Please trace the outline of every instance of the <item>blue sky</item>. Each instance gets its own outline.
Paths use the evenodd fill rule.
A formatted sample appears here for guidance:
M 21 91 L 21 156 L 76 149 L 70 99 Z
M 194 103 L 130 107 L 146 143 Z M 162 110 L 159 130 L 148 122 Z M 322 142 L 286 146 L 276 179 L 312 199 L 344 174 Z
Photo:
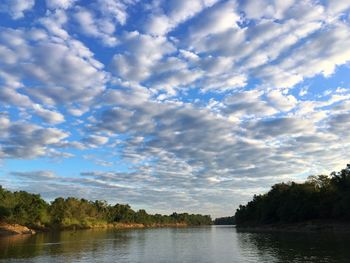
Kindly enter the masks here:
M 350 129 L 350 1 L 325 1 L 265 0 L 257 1 L 181 0 L 152 0 L 148 1 L 128 0 L 4 0 L 0 5 L 0 184 L 12 190 L 24 190 L 39 193 L 48 200 L 61 196 L 74 196 L 130 204 L 136 208 L 145 208 L 151 212 L 170 213 L 174 211 L 186 211 L 220 216 L 233 214 L 238 205 L 249 200 L 253 194 L 265 192 L 273 183 L 292 180 L 301 181 L 311 174 L 326 173 L 343 168 L 349 161 Z

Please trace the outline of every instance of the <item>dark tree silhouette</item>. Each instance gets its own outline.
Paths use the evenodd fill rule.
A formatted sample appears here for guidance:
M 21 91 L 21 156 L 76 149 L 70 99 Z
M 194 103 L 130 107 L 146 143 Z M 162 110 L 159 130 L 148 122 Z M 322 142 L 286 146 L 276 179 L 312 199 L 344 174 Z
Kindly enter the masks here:
M 294 182 L 275 184 L 268 193 L 262 195 L 254 196 L 253 200 L 244 205 L 239 206 L 235 214 L 236 225 L 253 225 L 277 223 L 289 223 L 305 221 L 313 219 L 320 219 L 350 221 L 350 166 L 348 163 L 347 167 L 339 172 L 332 172 L 329 176 L 323 175 L 313 176 L 309 176 L 307 181 L 300 184 Z
M 217 218 L 214 220 L 214 224 L 217 225 L 234 225 L 235 223 L 235 217 L 233 216 L 229 216 L 227 217 L 223 217 Z

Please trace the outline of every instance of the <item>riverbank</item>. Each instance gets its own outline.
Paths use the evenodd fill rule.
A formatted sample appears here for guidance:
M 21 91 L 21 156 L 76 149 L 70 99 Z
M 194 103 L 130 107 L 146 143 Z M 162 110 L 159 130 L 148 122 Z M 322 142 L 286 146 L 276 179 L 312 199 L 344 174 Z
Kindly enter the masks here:
M 36 233 L 37 232 L 33 229 L 28 228 L 28 227 L 17 224 L 14 224 L 0 223 L 0 236 L 15 235 L 24 235 L 28 234 L 31 235 Z
M 57 226 L 49 227 L 38 226 L 30 227 L 24 226 L 17 224 L 0 223 L 0 236 L 17 235 L 32 235 L 38 232 L 62 231 L 70 230 L 74 230 L 99 229 L 127 229 L 150 228 L 174 227 L 187 227 L 188 225 L 184 223 L 164 224 L 150 224 L 128 223 L 120 223 L 98 224 L 86 226 L 82 225 Z
M 47 228 L 33 228 L 40 232 L 55 230 L 62 230 L 60 231 L 69 230 L 74 230 L 95 229 L 129 229 L 146 228 L 150 228 L 171 227 L 187 227 L 188 225 L 184 223 L 162 224 L 153 224 L 131 223 L 124 223 L 117 222 L 113 223 L 103 223 L 87 225 L 77 225 L 59 226 L 55 226 Z
M 350 233 L 350 222 L 332 221 L 328 221 L 316 220 L 314 221 L 309 221 L 289 224 L 285 223 L 277 224 L 255 225 L 244 224 L 240 225 L 236 225 L 236 230 L 244 232 L 248 231 L 251 232 L 311 232 L 309 233 L 316 232 L 341 232 Z

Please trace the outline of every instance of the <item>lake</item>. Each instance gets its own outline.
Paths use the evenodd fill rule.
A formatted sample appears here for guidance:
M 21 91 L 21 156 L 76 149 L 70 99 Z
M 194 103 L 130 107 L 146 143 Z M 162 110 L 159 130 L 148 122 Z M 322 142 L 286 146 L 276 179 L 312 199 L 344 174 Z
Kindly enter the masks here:
M 53 263 L 60 262 L 64 263 L 75 262 L 119 262 L 123 263 L 144 262 L 154 263 L 159 262 L 193 262 L 197 263 L 214 262 L 269 262 L 350 262 L 350 238 L 348 234 L 293 233 L 260 233 L 238 232 L 234 226 L 209 226 L 207 227 L 139 229 L 129 230 L 88 230 L 73 232 L 42 233 L 32 236 L 13 236 L 0 238 L 0 262 L 32 262 Z

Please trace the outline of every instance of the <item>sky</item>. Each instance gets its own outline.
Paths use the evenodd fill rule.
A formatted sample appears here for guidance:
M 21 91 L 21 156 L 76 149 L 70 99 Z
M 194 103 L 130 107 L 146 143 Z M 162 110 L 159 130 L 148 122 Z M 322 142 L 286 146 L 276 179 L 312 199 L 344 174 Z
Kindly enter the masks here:
M 101 199 L 113 203 L 129 203 L 133 208 L 167 214 L 173 211 L 210 214 L 214 217 L 234 214 L 236 208 L 251 199 L 253 195 L 266 192 L 274 183 L 305 180 L 309 174 L 326 174 L 344 168 L 350 159 L 350 0 L 260 0 L 231 1 L 209 0 L 1 0 L 0 5 L 0 185 L 11 190 L 24 190 L 40 194 L 48 201 L 60 196 L 74 196 L 92 200 Z

